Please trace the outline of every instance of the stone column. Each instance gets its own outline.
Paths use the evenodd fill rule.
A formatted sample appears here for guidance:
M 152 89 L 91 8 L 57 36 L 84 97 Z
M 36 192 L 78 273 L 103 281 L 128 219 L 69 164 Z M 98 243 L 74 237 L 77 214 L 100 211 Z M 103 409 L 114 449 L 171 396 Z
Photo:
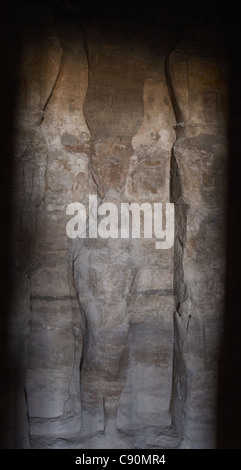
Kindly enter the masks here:
M 175 301 L 175 319 L 173 413 L 174 424 L 182 436 L 182 448 L 213 448 L 216 444 L 216 417 L 218 361 L 222 327 L 224 304 L 225 256 L 225 206 L 227 145 L 225 135 L 225 83 L 223 79 L 223 59 L 214 60 L 204 54 L 193 56 L 191 51 L 174 50 L 168 58 L 166 68 L 167 80 L 177 122 L 175 127 L 177 139 L 173 148 L 171 194 L 176 207 L 175 214 L 174 285 Z
M 79 369 L 82 341 L 82 319 L 72 278 L 71 246 L 66 235 L 66 207 L 72 200 L 81 202 L 87 190 L 88 178 L 88 145 L 89 131 L 83 115 L 83 106 L 88 83 L 88 68 L 81 33 L 72 25 L 70 30 L 57 25 L 54 30 L 50 30 L 41 40 L 32 33 L 26 39 L 20 73 L 21 89 L 19 95 L 17 119 L 18 133 L 16 140 L 17 154 L 15 167 L 17 209 L 16 213 L 18 238 L 16 240 L 17 254 L 16 258 L 26 278 L 22 276 L 22 289 L 27 298 L 28 318 L 27 370 L 25 387 L 31 447 L 45 447 L 48 439 L 55 439 L 60 434 L 65 437 L 80 431 Z
M 55 82 L 58 71 L 58 65 L 61 60 L 61 49 L 58 42 L 51 32 L 47 31 L 46 43 L 39 41 L 38 30 L 34 32 L 25 31 L 21 53 L 21 60 L 17 71 L 18 75 L 16 97 L 16 109 L 14 123 L 14 144 L 12 164 L 13 170 L 12 174 L 11 201 L 12 228 L 11 239 L 12 245 L 9 263 L 11 267 L 12 294 L 9 327 L 9 335 L 11 336 L 12 360 L 15 370 L 15 377 L 13 385 L 16 397 L 16 413 L 13 409 L 11 414 L 15 415 L 15 426 L 12 430 L 12 440 L 15 433 L 16 442 L 11 442 L 10 445 L 26 448 L 30 447 L 30 430 L 29 426 L 32 414 L 32 392 L 29 388 L 29 377 L 32 376 L 34 359 L 31 349 L 31 359 L 27 358 L 28 341 L 33 342 L 37 322 L 41 321 L 41 317 L 36 318 L 40 312 L 34 310 L 34 302 L 32 294 L 32 274 L 36 266 L 36 236 L 38 232 L 38 219 L 42 209 L 45 195 L 47 160 L 47 149 L 46 142 L 41 126 L 45 107 Z M 28 377 L 26 385 L 26 374 Z M 41 402 L 37 405 L 41 407 Z

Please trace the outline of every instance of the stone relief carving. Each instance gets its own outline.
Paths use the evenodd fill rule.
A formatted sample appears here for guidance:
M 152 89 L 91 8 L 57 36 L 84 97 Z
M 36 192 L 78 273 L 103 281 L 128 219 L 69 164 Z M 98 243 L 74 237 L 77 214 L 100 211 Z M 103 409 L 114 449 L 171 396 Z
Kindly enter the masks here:
M 76 371 L 81 359 L 83 320 L 78 303 L 69 272 L 69 250 L 65 232 L 65 207 L 73 197 L 76 201 L 86 194 L 88 179 L 88 158 L 85 149 L 79 147 L 89 139 L 89 131 L 83 115 L 83 105 L 88 83 L 88 69 L 81 35 L 72 30 L 71 39 L 67 40 L 60 31 L 51 31 L 41 44 L 32 38 L 27 37 L 20 72 L 22 87 L 20 91 L 16 124 L 16 148 L 19 154 L 16 169 L 16 188 L 24 190 L 18 203 L 21 222 L 28 226 L 32 242 L 32 251 L 29 255 L 30 265 L 26 265 L 26 261 L 21 264 L 30 277 L 31 329 L 29 333 L 26 390 L 30 430 L 32 436 L 37 432 L 44 433 L 51 428 L 48 419 L 60 419 L 58 425 L 62 433 L 66 416 L 79 414 L 76 426 L 80 428 L 79 372 L 76 380 Z M 47 421 L 40 430 L 37 423 L 38 418 Z M 24 173 L 24 185 L 20 187 L 19 176 Z M 73 430 L 75 425 L 72 419 Z
M 224 303 L 223 299 L 225 270 L 225 239 L 226 183 L 220 188 L 220 173 L 227 165 L 227 143 L 225 137 L 224 128 L 219 127 L 217 121 L 217 94 L 218 81 L 213 78 L 217 72 L 214 67 L 210 69 L 210 62 L 205 62 L 205 67 L 200 69 L 200 78 L 196 77 L 198 66 L 194 69 L 192 65 L 193 58 L 189 56 L 189 66 L 183 51 L 173 51 L 167 61 L 167 79 L 177 121 L 177 140 L 173 146 L 171 193 L 176 206 L 176 230 L 174 254 L 174 287 L 176 308 L 175 319 L 175 335 L 177 339 L 174 350 L 174 389 L 173 411 L 174 425 L 183 436 L 181 447 L 190 447 L 192 439 L 193 422 L 201 420 L 200 409 L 206 417 L 197 437 L 200 449 L 205 445 L 206 433 L 215 435 L 215 415 L 211 410 L 216 390 L 215 381 L 210 375 L 211 369 L 214 378 L 217 365 L 218 333 L 213 336 L 210 342 L 210 330 L 222 315 Z M 188 112 L 188 102 L 191 96 L 195 96 L 195 101 L 202 102 L 204 106 L 198 106 Z M 207 396 L 202 387 L 197 387 L 197 383 L 201 384 L 205 381 L 208 391 L 209 405 L 206 400 Z M 182 409 L 183 419 L 181 424 L 176 413 L 176 408 Z M 213 83 L 213 87 L 207 92 L 208 84 Z M 180 120 L 187 121 L 180 124 Z
M 21 207 L 27 201 L 26 221 L 35 220 L 30 232 L 34 234 L 31 265 L 26 269 L 30 280 L 31 312 L 26 390 L 30 430 L 33 446 L 43 444 L 46 435 L 51 439 L 72 439 L 77 445 L 88 436 L 93 446 L 104 442 L 112 446 L 122 438 L 137 447 L 167 446 L 176 448 L 184 436 L 184 446 L 189 444 L 192 438 L 193 422 L 199 421 L 205 399 L 199 396 L 198 381 L 204 383 L 214 371 L 212 367 L 213 347 L 209 335 L 209 321 L 215 328 L 218 309 L 222 302 L 223 242 L 219 237 L 222 225 L 223 196 L 220 181 L 225 159 L 225 143 L 213 127 L 208 136 L 200 126 L 183 134 L 184 141 L 178 140 L 173 150 L 172 196 L 176 204 L 176 241 L 174 257 L 175 275 L 175 307 L 173 296 L 173 252 L 157 252 L 147 240 L 78 240 L 75 244 L 66 238 L 66 206 L 73 201 L 85 202 L 90 194 L 98 194 L 100 202 L 107 200 L 119 204 L 123 201 L 168 201 L 170 179 L 169 172 L 174 120 L 164 76 L 164 60 L 158 73 L 153 65 L 143 68 L 128 51 L 111 45 L 106 49 L 93 37 L 88 59 L 82 33 L 75 29 L 70 36 L 53 31 L 41 48 L 36 46 L 26 52 L 21 79 L 21 90 L 17 123 L 19 129 L 16 147 L 18 154 L 16 181 L 21 173 L 26 185 L 16 193 L 16 200 L 21 195 Z M 166 65 L 167 81 L 177 124 L 195 122 L 190 110 L 191 72 L 185 52 L 178 50 L 171 53 Z M 201 122 L 206 123 L 211 112 L 213 124 L 218 120 L 218 91 L 205 89 L 198 96 L 203 102 Z M 122 64 L 129 54 L 126 91 L 123 75 L 118 81 Z M 116 83 L 107 73 L 109 57 L 113 59 Z M 106 80 L 110 80 L 104 110 L 100 97 L 106 93 Z M 206 423 L 199 435 L 202 446 L 207 428 Z M 95 105 L 98 111 L 99 123 L 92 111 Z M 111 125 L 102 136 L 102 129 L 111 121 Z M 210 396 L 212 400 L 213 383 L 209 380 Z M 129 102 L 123 99 L 125 92 L 129 93 Z M 191 407 L 193 395 L 197 408 Z M 173 307 L 177 310 L 173 324 Z M 180 409 L 184 419 L 180 423 Z M 124 122 L 128 113 L 128 125 Z M 210 414 L 207 404 L 206 415 Z M 187 388 L 191 395 L 187 398 Z

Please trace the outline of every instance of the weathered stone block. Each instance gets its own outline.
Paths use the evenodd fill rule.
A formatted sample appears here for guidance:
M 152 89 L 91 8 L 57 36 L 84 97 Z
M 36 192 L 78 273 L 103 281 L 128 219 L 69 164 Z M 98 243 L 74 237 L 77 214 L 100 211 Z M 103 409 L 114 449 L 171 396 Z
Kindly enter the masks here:
M 55 418 L 63 415 L 64 404 L 68 396 L 68 386 L 71 374 L 71 368 L 64 366 L 60 370 L 56 369 L 40 368 L 33 370 L 28 370 L 26 382 L 26 387 L 28 410 L 29 417 L 50 418 Z

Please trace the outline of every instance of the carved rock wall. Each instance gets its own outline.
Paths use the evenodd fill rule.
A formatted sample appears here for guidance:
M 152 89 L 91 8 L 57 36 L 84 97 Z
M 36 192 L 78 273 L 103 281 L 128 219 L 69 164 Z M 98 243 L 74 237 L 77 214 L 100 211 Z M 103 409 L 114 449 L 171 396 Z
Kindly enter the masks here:
M 32 28 L 27 17 L 23 32 L 14 127 L 12 214 L 14 221 L 12 263 L 12 301 L 9 327 L 14 361 L 21 361 L 21 377 L 16 388 L 9 392 L 18 403 L 18 423 L 5 430 L 7 447 L 42 448 L 203 448 L 216 446 L 216 396 L 217 364 L 222 331 L 225 264 L 225 199 L 227 152 L 225 124 L 227 120 L 226 64 L 219 52 L 183 42 L 178 48 L 174 25 L 160 24 L 157 29 L 137 23 L 89 19 L 66 13 L 62 16 L 44 9 Z M 69 239 L 66 235 L 66 207 L 72 202 L 81 202 L 88 208 L 89 195 L 98 195 L 98 202 L 113 202 L 119 207 L 122 202 L 175 202 L 175 246 L 167 250 L 156 250 L 152 239 Z
M 228 146 L 225 125 L 225 83 L 222 78 L 225 65 L 221 59 L 212 62 L 201 50 L 199 62 L 187 46 L 187 52 L 177 50 L 171 53 L 167 62 L 167 77 L 177 119 L 176 131 L 177 139 L 173 147 L 172 168 L 172 197 L 176 207 L 176 227 L 174 261 L 174 287 L 176 307 L 175 314 L 174 380 L 176 391 L 174 395 L 174 416 L 184 435 L 182 447 L 194 447 L 202 448 L 207 445 L 215 448 L 216 437 L 215 432 L 217 414 L 215 402 L 217 397 L 218 371 L 217 367 L 221 344 L 225 294 L 225 252 L 226 246 L 225 227 L 227 200 L 227 166 Z M 183 410 L 180 420 L 180 406 Z

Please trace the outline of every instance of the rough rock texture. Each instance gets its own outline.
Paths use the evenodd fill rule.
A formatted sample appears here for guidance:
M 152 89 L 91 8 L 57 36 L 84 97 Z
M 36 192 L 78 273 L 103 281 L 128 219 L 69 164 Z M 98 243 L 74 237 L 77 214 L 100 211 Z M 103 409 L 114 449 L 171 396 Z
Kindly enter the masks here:
M 217 365 L 222 329 L 225 264 L 225 181 L 227 158 L 226 132 L 227 108 L 225 62 L 217 49 L 201 49 L 195 44 L 184 43 L 171 53 L 176 41 L 173 26 L 168 27 L 163 23 L 157 31 L 145 29 L 139 24 L 83 20 L 65 12 L 66 16 L 47 14 L 30 27 L 26 18 L 19 69 L 14 138 L 12 217 L 14 221 L 12 262 L 13 296 L 10 324 L 13 357 L 21 362 L 21 376 L 14 394 L 18 401 L 18 443 L 11 438 L 13 424 L 7 433 L 7 447 L 44 448 L 202 448 L 216 447 L 216 397 Z M 88 208 L 89 195 L 98 195 L 98 202 L 114 202 L 119 209 L 121 202 L 175 202 L 175 245 L 169 250 L 156 250 L 154 241 L 146 239 L 68 239 L 66 232 L 66 207 L 72 202 L 81 202 Z
M 176 127 L 177 139 L 173 148 L 172 169 L 172 197 L 176 207 L 176 228 L 174 257 L 175 325 L 174 368 L 174 421 L 183 434 L 182 448 L 190 448 L 215 447 L 216 406 L 215 402 L 217 394 L 217 365 L 220 352 L 222 325 L 224 310 L 225 272 L 225 231 L 227 171 L 227 139 L 225 139 L 223 96 L 216 102 L 219 93 L 216 89 L 223 87 L 219 72 L 224 70 L 222 61 L 214 63 L 204 58 L 199 61 L 205 64 L 202 80 L 198 81 L 196 75 L 198 68 L 189 51 L 189 57 L 181 50 L 176 50 L 169 56 L 167 64 L 167 76 L 177 118 L 184 119 L 184 122 L 178 122 Z M 188 96 L 196 96 L 200 106 L 189 107 L 192 99 Z M 209 112 L 210 101 L 205 98 L 208 93 L 211 101 L 215 100 L 215 104 L 210 105 L 213 112 Z M 215 88 L 210 88 L 214 82 Z

